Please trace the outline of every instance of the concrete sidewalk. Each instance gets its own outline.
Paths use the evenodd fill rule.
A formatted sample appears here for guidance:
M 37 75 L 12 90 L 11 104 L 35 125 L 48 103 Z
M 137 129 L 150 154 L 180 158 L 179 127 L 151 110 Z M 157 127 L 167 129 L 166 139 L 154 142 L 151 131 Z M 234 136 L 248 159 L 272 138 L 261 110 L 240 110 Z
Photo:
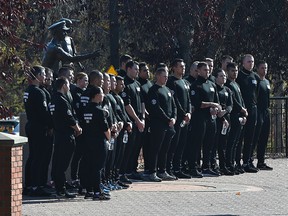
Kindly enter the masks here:
M 23 216 L 46 216 L 83 215 L 87 216 L 96 215 L 167 215 L 251 215 L 278 215 L 288 215 L 288 158 L 284 159 L 271 159 L 267 160 L 267 164 L 273 167 L 274 171 L 260 171 L 255 174 L 246 173 L 241 175 L 235 176 L 208 177 L 200 179 L 180 180 L 172 182 L 151 183 L 149 182 L 134 182 L 129 189 L 111 192 L 112 197 L 110 201 L 99 201 L 85 200 L 80 196 L 73 200 L 43 199 L 33 199 L 24 196 L 23 205 Z

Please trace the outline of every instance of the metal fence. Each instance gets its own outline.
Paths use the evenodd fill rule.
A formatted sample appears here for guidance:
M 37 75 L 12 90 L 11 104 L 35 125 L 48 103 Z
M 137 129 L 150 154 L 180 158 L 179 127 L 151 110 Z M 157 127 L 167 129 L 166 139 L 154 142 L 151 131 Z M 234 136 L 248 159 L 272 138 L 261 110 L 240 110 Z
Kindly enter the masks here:
M 270 100 L 271 119 L 271 123 L 270 134 L 266 153 L 268 157 L 288 157 L 288 143 L 287 134 L 288 124 L 287 126 L 288 118 L 287 112 L 288 110 L 288 97 L 271 97 Z

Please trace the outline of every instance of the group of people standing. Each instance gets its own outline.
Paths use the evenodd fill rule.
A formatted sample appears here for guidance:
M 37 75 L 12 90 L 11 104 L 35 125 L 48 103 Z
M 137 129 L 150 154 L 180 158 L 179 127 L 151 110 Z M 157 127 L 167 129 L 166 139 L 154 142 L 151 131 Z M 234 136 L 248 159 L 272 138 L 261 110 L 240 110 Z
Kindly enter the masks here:
M 52 194 L 47 190 L 48 168 L 52 157 L 51 179 L 54 183 L 57 196 L 72 198 L 76 196 L 66 188 L 76 188 L 88 198 L 95 200 L 110 200 L 109 190 L 127 188 L 132 183 L 131 179 L 157 182 L 177 180 L 179 178 L 201 178 L 207 176 L 238 175 L 247 172 L 255 173 L 261 170 L 273 170 L 265 162 L 265 154 L 270 128 L 269 100 L 270 88 L 269 82 L 265 77 L 267 73 L 267 62 L 259 61 L 256 66 L 257 73 L 253 72 L 254 66 L 254 56 L 247 54 L 242 57 L 241 71 L 231 56 L 223 56 L 221 68 L 214 69 L 213 59 L 207 58 L 202 61 L 193 62 L 187 76 L 185 76 L 185 62 L 181 59 L 175 59 L 170 63 L 171 73 L 163 62 L 156 66 L 152 81 L 148 66 L 145 62 L 138 63 L 128 55 L 123 55 L 120 59 L 121 67 L 118 71 L 118 76 L 94 70 L 89 73 L 79 72 L 74 76 L 74 70 L 69 67 L 61 67 L 57 74 L 50 69 L 42 66 L 35 66 L 30 70 L 29 85 L 24 94 L 24 103 L 27 116 L 26 132 L 29 144 L 29 156 L 25 169 L 25 192 L 33 196 L 48 196 Z M 138 158 L 142 148 L 144 159 L 144 172 L 138 172 Z M 71 183 L 67 183 L 65 173 L 69 166 L 71 160 Z M 253 151 L 257 149 L 257 166 L 253 164 Z

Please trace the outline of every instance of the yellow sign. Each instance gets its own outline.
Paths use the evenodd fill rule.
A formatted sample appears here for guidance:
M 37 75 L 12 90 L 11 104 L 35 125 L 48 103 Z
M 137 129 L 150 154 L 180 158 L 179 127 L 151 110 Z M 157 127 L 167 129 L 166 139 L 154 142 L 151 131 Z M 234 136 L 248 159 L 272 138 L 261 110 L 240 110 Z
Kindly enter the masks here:
M 113 75 L 118 76 L 118 73 L 115 69 L 113 65 L 112 65 L 108 68 L 107 73 Z

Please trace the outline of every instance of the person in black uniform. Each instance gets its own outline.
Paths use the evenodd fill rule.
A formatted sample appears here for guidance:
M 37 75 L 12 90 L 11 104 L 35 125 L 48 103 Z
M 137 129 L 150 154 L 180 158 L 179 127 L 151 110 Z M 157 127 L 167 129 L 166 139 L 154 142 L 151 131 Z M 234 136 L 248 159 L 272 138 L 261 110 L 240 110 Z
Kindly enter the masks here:
M 225 71 L 221 69 L 217 69 L 213 72 L 215 77 L 215 81 L 219 102 L 222 108 L 218 113 L 218 118 L 216 119 L 217 129 L 213 152 L 212 150 L 211 167 L 214 172 L 218 172 L 222 175 L 233 175 L 233 173 L 228 170 L 225 163 L 226 161 L 226 145 L 230 127 L 230 115 L 233 105 L 232 97 L 232 93 L 230 89 L 224 85 L 227 79 Z M 216 151 L 218 152 L 219 166 L 216 161 Z
M 230 114 L 230 129 L 226 149 L 226 166 L 229 171 L 237 175 L 243 172 L 241 167 L 235 167 L 235 161 L 236 153 L 239 154 L 237 157 L 240 163 L 241 151 L 237 152 L 237 147 L 239 143 L 239 140 L 243 126 L 246 122 L 246 118 L 248 114 L 247 110 L 244 103 L 239 85 L 235 81 L 238 75 L 238 67 L 236 63 L 227 63 L 227 72 L 228 78 L 225 84 L 231 91 L 232 93 L 233 106 L 232 110 Z
M 176 121 L 176 117 L 177 113 L 176 106 L 174 100 L 170 91 L 165 85 L 168 79 L 168 73 L 164 68 L 158 69 L 155 73 L 156 78 L 156 82 L 149 90 L 147 97 L 147 107 L 151 121 L 151 143 L 148 154 L 149 154 L 148 161 L 149 159 L 148 166 L 149 177 L 148 180 L 150 181 L 161 182 L 161 180 L 176 180 L 176 178 L 170 175 L 166 171 L 166 167 L 167 153 L 172 139 L 175 134 L 174 125 Z
M 45 68 L 41 66 L 35 66 L 30 70 L 29 77 L 29 81 L 30 83 L 24 94 L 24 105 L 27 117 L 27 122 L 25 128 L 26 134 L 28 138 L 29 150 L 29 156 L 25 168 L 25 182 L 26 186 L 24 189 L 24 193 L 30 193 L 31 196 L 47 196 L 52 195 L 45 191 L 42 186 L 46 186 L 47 174 L 47 162 L 46 160 L 49 153 L 51 153 L 46 151 L 49 144 L 46 141 L 46 137 L 50 132 L 52 127 L 51 122 L 51 118 L 49 114 L 48 107 L 47 99 L 45 93 L 39 86 L 45 79 Z
M 177 119 L 175 125 L 175 129 L 176 133 L 172 140 L 168 153 L 167 160 L 167 164 L 166 168 L 169 175 L 173 176 L 173 174 L 178 178 L 190 178 L 190 176 L 182 172 L 182 158 L 183 152 L 186 146 L 187 138 L 188 125 L 191 118 L 191 106 L 189 92 L 189 84 L 186 80 L 182 79 L 185 72 L 185 62 L 181 59 L 175 59 L 171 64 L 172 69 L 173 73 L 168 79 L 167 83 L 167 87 L 171 90 L 173 96 L 177 107 Z M 171 172 L 173 168 L 173 173 Z
M 125 86 L 124 82 L 124 78 L 120 76 L 116 76 L 116 85 L 114 89 L 112 89 L 112 94 L 115 99 L 117 103 L 116 107 L 116 111 L 122 122 L 124 123 L 123 128 L 117 138 L 117 145 L 115 159 L 114 167 L 115 171 L 115 179 L 120 186 L 124 188 L 128 188 L 129 186 L 119 180 L 119 172 L 123 159 L 126 146 L 129 140 L 129 134 L 131 133 L 132 129 L 132 123 L 125 109 L 124 101 L 123 100 L 119 94 L 124 90 Z
M 257 164 L 257 168 L 261 170 L 273 170 L 273 168 L 269 166 L 265 163 L 265 153 L 267 145 L 269 135 L 270 127 L 270 113 L 269 109 L 270 103 L 270 83 L 265 77 L 267 73 L 268 66 L 266 62 L 264 61 L 260 61 L 257 65 L 257 74 L 258 74 L 260 78 L 258 94 L 257 105 L 257 123 L 255 131 L 253 146 L 253 151 L 257 146 L 257 157 L 258 161 Z
M 100 71 L 96 70 L 94 70 L 89 73 L 88 77 L 89 83 L 87 87 L 83 93 L 81 94 L 79 107 L 78 111 L 80 118 L 79 117 L 80 126 L 84 120 L 83 119 L 83 114 L 86 107 L 90 100 L 90 89 L 94 86 L 102 87 L 104 81 L 103 80 L 103 75 Z M 87 180 L 89 180 L 89 172 L 86 168 L 88 167 L 88 163 L 89 163 L 86 159 L 82 157 L 80 161 L 79 168 L 79 172 L 78 170 L 80 181 L 81 187 L 86 188 L 87 188 Z M 83 151 L 84 149 L 83 155 L 86 150 L 86 143 L 83 143 Z
M 120 180 L 125 183 L 131 183 L 125 174 L 130 174 L 129 178 L 137 179 L 141 179 L 141 175 L 137 172 L 138 162 L 138 158 L 141 148 L 141 142 L 140 142 L 142 135 L 143 130 L 144 132 L 145 124 L 144 120 L 145 118 L 145 107 L 142 95 L 140 83 L 136 79 L 139 72 L 139 67 L 137 62 L 133 61 L 129 61 L 126 65 L 126 70 L 127 74 L 124 79 L 125 88 L 121 94 L 120 94 L 124 102 L 126 110 L 130 118 L 134 122 L 132 132 L 129 138 L 129 140 L 126 146 L 124 156 L 128 160 L 123 160 L 121 165 L 120 174 Z
M 215 83 L 215 76 L 213 75 L 214 65 L 214 60 L 211 58 L 205 58 L 204 61 L 205 62 L 208 64 L 209 68 L 209 73 L 208 80 L 209 80 L 214 83 Z
M 236 80 L 240 87 L 244 102 L 248 112 L 247 121 L 244 127 L 243 134 L 240 143 L 244 138 L 243 150 L 242 152 L 243 156 L 242 161 L 243 159 L 243 168 L 245 172 L 250 172 L 255 173 L 259 171 L 254 165 L 251 160 L 253 140 L 254 140 L 254 134 L 257 121 L 257 100 L 258 84 L 260 80 L 258 75 L 252 71 L 254 66 L 254 57 L 250 54 L 244 54 L 242 62 L 243 69 L 240 71 Z
M 82 126 L 82 122 L 80 121 L 84 118 L 81 115 L 80 108 L 81 96 L 84 91 L 87 87 L 88 83 L 88 76 L 87 74 L 83 72 L 79 72 L 76 76 L 74 80 L 75 85 L 77 86 L 73 89 L 71 89 L 71 93 L 73 100 L 73 101 L 72 105 L 76 113 L 77 118 L 79 122 L 79 125 Z M 80 135 L 75 138 L 76 144 L 75 150 L 73 156 L 71 163 L 71 175 L 72 185 L 75 187 L 79 187 L 80 184 L 79 179 L 78 173 L 79 163 L 83 155 L 84 150 L 83 148 L 85 144 L 83 143 L 84 141 L 83 135 Z
M 102 108 L 102 104 L 104 96 L 103 90 L 100 87 L 92 86 L 89 92 L 91 101 L 87 105 L 84 111 L 84 131 L 83 135 L 87 144 L 87 150 L 84 155 L 85 159 L 89 161 L 87 164 L 90 175 L 88 186 L 88 188 L 92 188 L 93 192 L 92 196 L 93 200 L 109 200 L 110 196 L 102 191 L 100 187 L 101 179 L 101 171 L 104 167 L 105 162 L 107 153 L 107 145 L 111 138 L 110 130 L 106 119 L 107 111 Z
M 145 62 L 141 62 L 140 64 L 139 62 L 139 73 L 137 81 L 141 84 L 141 88 L 144 101 L 145 105 L 147 104 L 147 97 L 149 89 L 153 84 L 152 83 L 149 79 L 150 79 L 150 72 L 148 67 L 146 63 Z M 144 131 L 142 135 L 143 138 L 141 140 L 142 144 L 141 144 L 143 152 L 144 160 L 144 176 L 146 172 L 147 174 L 148 160 L 149 162 L 148 156 L 149 158 L 150 138 L 150 121 L 149 114 L 146 108 L 145 113 L 145 127 Z
M 194 108 L 192 125 L 195 124 L 195 130 L 192 131 L 192 135 L 194 140 L 189 164 L 191 171 L 191 177 L 202 177 L 202 175 L 207 176 L 219 176 L 219 174 L 211 170 L 210 161 L 215 136 L 216 132 L 216 120 L 218 110 L 223 110 L 219 103 L 216 87 L 214 83 L 208 80 L 209 72 L 209 65 L 205 62 L 199 62 L 197 67 L 198 73 L 198 77 L 196 81 L 191 85 L 191 101 Z M 202 174 L 198 171 L 198 157 L 200 153 L 202 144 L 203 147 Z
M 55 82 L 55 86 L 57 90 L 56 94 L 52 96 L 52 101 L 50 107 L 50 111 L 53 119 L 54 125 L 55 136 L 54 145 L 54 153 L 53 158 L 52 171 L 54 174 L 53 178 L 55 183 L 55 188 L 58 196 L 64 196 L 68 198 L 73 198 L 76 196 L 66 191 L 65 184 L 66 180 L 65 173 L 68 167 L 74 151 L 75 147 L 75 136 L 81 135 L 82 129 L 78 124 L 75 117 L 74 111 L 65 94 L 69 91 L 70 87 L 68 79 L 64 77 L 59 77 Z

